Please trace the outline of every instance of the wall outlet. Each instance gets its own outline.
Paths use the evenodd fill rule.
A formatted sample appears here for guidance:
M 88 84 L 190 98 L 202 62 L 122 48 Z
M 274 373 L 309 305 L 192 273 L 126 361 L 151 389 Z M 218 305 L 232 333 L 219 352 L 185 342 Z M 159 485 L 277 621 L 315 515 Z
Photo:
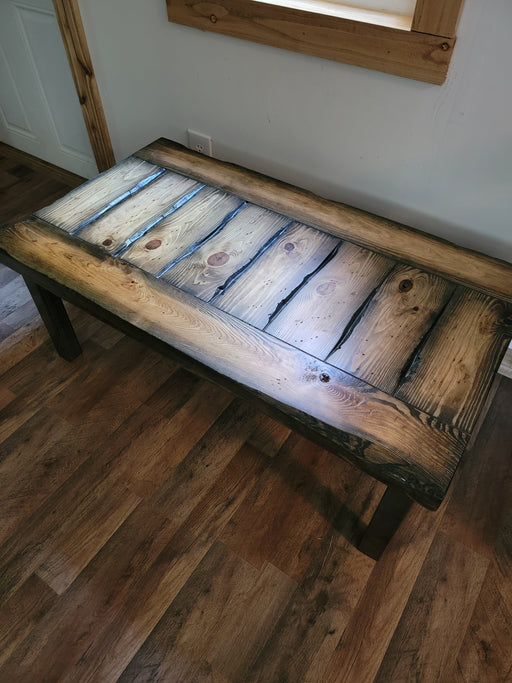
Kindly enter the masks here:
M 212 143 L 211 137 L 202 133 L 194 131 L 189 129 L 187 132 L 188 136 L 188 147 L 195 151 L 211 157 L 213 156 Z

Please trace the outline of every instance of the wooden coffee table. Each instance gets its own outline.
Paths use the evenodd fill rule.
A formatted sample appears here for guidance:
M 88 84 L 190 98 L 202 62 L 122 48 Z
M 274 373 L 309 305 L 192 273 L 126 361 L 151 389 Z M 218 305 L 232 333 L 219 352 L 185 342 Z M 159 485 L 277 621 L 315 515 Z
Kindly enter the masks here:
M 159 140 L 27 219 L 0 229 L 0 260 L 23 274 L 59 352 L 70 360 L 81 351 L 60 299 L 68 299 L 235 392 L 256 400 L 267 412 L 390 486 L 360 547 L 376 557 L 413 500 L 433 510 L 441 503 L 471 434 L 495 374 L 512 335 L 512 265 L 502 262 L 224 163 L 198 155 L 165 140 Z

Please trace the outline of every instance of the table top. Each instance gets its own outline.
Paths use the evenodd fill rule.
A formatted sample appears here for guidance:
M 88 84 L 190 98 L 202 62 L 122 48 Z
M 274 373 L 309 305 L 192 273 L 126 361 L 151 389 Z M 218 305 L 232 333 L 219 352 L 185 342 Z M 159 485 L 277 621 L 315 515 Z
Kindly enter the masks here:
M 82 294 L 268 400 L 312 430 L 381 480 L 403 486 L 407 493 L 426 506 L 434 509 L 444 496 L 512 334 L 512 266 L 254 174 L 193 153 L 160 139 L 26 220 L 0 231 L 0 247 L 17 259 Z

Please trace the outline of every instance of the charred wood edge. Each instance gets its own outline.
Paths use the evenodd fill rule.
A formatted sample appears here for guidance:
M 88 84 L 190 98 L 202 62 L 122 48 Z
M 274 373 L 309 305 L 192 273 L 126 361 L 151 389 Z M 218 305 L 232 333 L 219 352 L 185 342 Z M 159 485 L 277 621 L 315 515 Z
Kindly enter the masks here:
M 287 296 L 282 299 L 277 305 L 273 312 L 269 313 L 268 321 L 263 328 L 265 332 L 270 325 L 284 309 L 295 296 L 297 294 L 335 257 L 338 252 L 340 247 L 343 243 L 340 239 L 331 251 L 318 266 L 304 276 L 301 282 L 292 289 Z
M 86 297 L 48 277 L 12 257 L 0 248 L 0 261 L 55 295 L 81 308 L 106 323 L 161 353 L 177 361 L 187 369 L 210 381 L 217 383 L 243 398 L 252 400 L 256 407 L 327 450 L 343 458 L 385 483 L 397 486 L 425 507 L 432 510 L 437 509 L 445 495 L 469 436 L 457 430 L 457 449 L 453 452 L 454 464 L 443 485 L 427 471 L 413 463 L 376 463 L 366 457 L 366 450 L 374 446 L 373 442 L 329 426 L 308 414 L 270 397 L 216 371 L 116 315 Z M 93 245 L 87 245 L 85 249 L 98 258 L 103 260 L 112 258 Z M 448 425 L 443 426 L 431 417 L 440 430 L 451 430 Z M 411 412 L 420 412 L 409 406 Z
M 220 285 L 217 288 L 213 295 L 208 300 L 209 303 L 215 304 L 214 300 L 223 295 L 245 272 L 249 271 L 253 264 L 261 258 L 279 239 L 283 235 L 293 226 L 294 221 L 288 221 L 285 225 L 280 228 L 257 250 L 256 254 L 245 262 Z
M 362 536 L 357 544 L 357 548 L 362 552 L 372 558 L 378 560 L 388 543 L 407 515 L 413 503 L 412 499 L 405 495 L 393 486 L 389 486 L 384 493 L 372 518 Z
M 313 193 L 235 164 L 205 157 L 165 138 L 160 138 L 134 154 L 133 156 L 235 194 L 247 200 L 340 238 L 399 261 L 431 272 L 444 278 L 492 296 L 512 302 L 512 267 L 510 263 L 455 244 L 419 230 L 319 196 Z M 391 240 L 406 245 L 403 249 L 389 245 L 389 235 L 400 235 L 400 240 Z M 441 247 L 444 255 L 430 256 L 429 252 L 433 247 L 438 253 Z M 465 273 L 471 266 L 472 277 Z M 360 227 L 352 227 L 357 222 L 363 223 Z M 264 196 L 262 190 L 273 197 Z M 222 171 L 223 179 L 218 178 Z
M 366 314 L 366 313 L 372 302 L 390 275 L 396 268 L 398 264 L 394 264 L 389 266 L 387 270 L 373 289 L 359 307 L 355 310 L 338 340 L 326 356 L 326 360 L 329 361 L 330 356 L 331 356 L 342 347 L 343 344 L 347 341 Z
M 445 302 L 440 308 L 435 315 L 430 326 L 419 342 L 402 368 L 395 387 L 390 393 L 395 396 L 402 390 L 403 386 L 413 379 L 421 363 L 421 354 L 428 340 L 431 336 L 438 323 L 442 320 L 443 315 L 450 304 L 459 291 L 463 291 L 465 288 L 452 286 Z

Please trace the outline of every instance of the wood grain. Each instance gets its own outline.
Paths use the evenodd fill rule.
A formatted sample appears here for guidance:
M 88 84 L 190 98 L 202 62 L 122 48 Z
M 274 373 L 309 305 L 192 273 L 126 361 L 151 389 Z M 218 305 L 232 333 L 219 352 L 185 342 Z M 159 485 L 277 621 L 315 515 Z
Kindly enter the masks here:
M 416 2 L 412 25 L 412 30 L 417 32 L 428 33 L 440 36 L 451 37 L 455 36 L 457 25 L 464 2 L 464 0 L 417 0 Z
M 134 342 L 119 347 L 132 362 L 129 391 L 146 400 L 112 433 L 104 433 L 113 405 L 99 393 L 82 418 L 71 406 L 66 413 L 75 416 L 69 429 L 52 429 L 64 419 L 47 406 L 39 418 L 24 424 L 0 448 L 5 461 L 11 463 L 1 485 L 14 492 L 17 481 L 29 484 L 20 500 L 19 521 L 8 541 L 0 545 L 0 595 L 0 625 L 0 679 L 5 680 L 166 680 L 229 683 L 233 671 L 246 683 L 277 681 L 374 681 L 398 626 L 429 671 L 445 662 L 441 683 L 509 680 L 512 662 L 512 508 L 510 434 L 511 382 L 503 378 L 475 446 L 458 469 L 447 504 L 435 515 L 415 505 L 386 553 L 377 564 L 349 545 L 372 513 L 383 486 L 357 469 L 295 438 L 291 453 L 299 470 L 275 452 L 287 430 L 261 423 L 249 440 L 261 438 L 270 458 L 242 443 L 241 426 L 258 423 L 258 413 L 240 402 L 232 403 L 153 493 L 131 514 L 61 596 L 34 574 L 61 523 L 71 517 L 78 537 L 85 521 L 72 510 L 107 475 L 114 488 L 128 451 L 132 467 L 121 472 L 126 485 L 157 456 L 161 439 L 151 439 L 154 427 L 167 421 L 169 433 L 176 434 L 175 417 L 184 425 L 182 407 L 190 418 L 182 433 L 188 447 L 212 400 L 190 401 L 205 384 L 176 367 L 159 366 L 164 382 L 148 397 L 147 346 L 138 351 Z M 17 396 L 19 408 L 34 394 L 42 405 L 46 388 L 87 376 L 86 368 L 98 378 L 103 374 L 123 388 L 115 353 L 107 353 L 120 334 L 73 307 L 71 317 L 86 353 L 71 365 L 58 358 L 43 334 L 39 318 L 12 318 L 17 326 L 0 344 L 0 404 Z M 312 557 L 298 586 L 273 622 L 264 619 L 279 602 L 284 578 L 270 568 L 258 585 L 257 599 L 245 601 L 243 621 L 255 629 L 251 647 L 237 647 L 241 624 L 236 608 L 239 592 L 226 567 L 234 568 L 236 577 L 247 577 L 252 571 L 231 555 L 218 555 L 218 536 L 235 513 L 240 526 L 258 534 L 248 497 L 262 479 L 278 487 L 274 490 L 258 489 L 267 521 L 282 508 L 278 495 L 282 490 L 297 517 L 287 516 L 284 525 L 272 524 L 273 540 L 283 566 L 300 567 L 301 558 L 294 559 L 290 537 Z M 456 542 L 456 557 L 474 561 L 479 554 L 490 565 L 475 604 L 475 581 L 453 580 L 459 564 L 435 541 L 436 564 L 428 554 L 429 571 L 420 571 L 437 528 Z M 385 663 L 410 677 L 414 652 L 392 649 Z M 53 450 L 73 462 L 85 461 L 62 483 L 59 463 L 50 466 Z M 19 214 L 28 195 L 17 191 L 7 190 L 5 206 Z M 331 515 L 326 525 L 308 524 L 310 505 Z M 97 433 L 91 449 L 72 437 L 78 429 Z M 39 196 L 41 171 L 27 180 Z M 209 628 L 214 614 L 220 615 L 220 636 Z M 13 280 L 0 265 L 0 288 Z M 427 621 L 427 637 L 418 634 L 417 619 Z M 429 617 L 420 606 L 422 598 L 435 609 Z M 466 601 L 476 606 L 467 622 Z M 79 401 L 79 381 L 69 401 Z M 429 580 L 432 571 L 449 582 Z M 202 657 L 195 657 L 193 643 L 199 643 Z M 213 598 L 206 592 L 212 586 L 220 587 Z M 44 420 L 48 420 L 48 445 L 44 438 Z M 462 642 L 459 651 L 444 646 Z M 30 487 L 31 473 L 37 471 L 34 486 Z M 181 437 L 167 448 L 180 447 Z M 39 491 L 52 493 L 46 501 Z M 466 578 L 471 568 L 460 568 Z
M 152 164 L 146 163 L 141 163 L 139 159 L 130 157 L 109 170 L 87 182 L 50 205 L 36 212 L 37 216 L 69 232 L 73 231 L 86 222 L 91 220 L 107 207 L 122 199 L 125 194 L 135 189 L 138 185 L 161 173 L 161 169 Z
M 375 679 L 376 683 L 411 679 L 411 675 L 418 680 L 439 681 L 446 672 L 448 664 L 461 645 L 461 633 L 465 632 L 488 568 L 488 561 L 455 540 L 439 534 L 435 537 L 412 593 Z M 460 630 L 443 625 L 448 615 L 446 607 L 450 600 L 449 623 L 461 624 Z M 445 636 L 440 640 L 438 636 L 440 628 Z
M 187 294 L 128 266 L 121 268 L 111 258 L 94 256 L 91 250 L 79 245 L 65 234 L 31 220 L 3 230 L 0 236 L 0 246 L 27 264 L 34 266 L 62 284 L 70 286 L 93 301 L 100 302 L 114 313 L 129 320 L 214 370 L 275 402 L 285 414 L 298 415 L 303 423 L 329 440 L 346 455 L 387 482 L 407 483 L 407 490 L 425 504 L 435 507 L 442 498 L 466 442 L 465 435 L 453 432 L 419 411 L 412 411 L 403 403 L 306 354 L 268 336 Z M 44 264 L 40 259 L 40 253 L 45 253 Z M 392 425 L 392 429 L 383 429 L 383 425 Z
M 402 372 L 410 358 L 446 303 L 453 290 L 453 286 L 437 277 L 414 268 L 400 264 L 390 274 L 376 292 L 342 342 L 341 346 L 328 356 L 327 361 L 388 393 L 393 393 L 399 381 Z
M 146 187 L 130 196 L 82 228 L 79 233 L 80 238 L 94 244 L 101 245 L 108 253 L 113 253 L 122 249 L 133 241 L 160 218 L 173 209 L 174 205 L 192 192 L 199 190 L 200 184 L 192 180 L 176 174 L 166 172 L 152 182 Z
M 464 430 L 471 432 L 491 384 L 492 380 L 510 340 L 512 310 L 509 305 L 476 292 L 460 289 L 454 295 L 417 356 L 412 362 L 410 370 L 399 387 L 396 396 L 413 405 L 455 425 Z
M 187 253 L 187 249 L 193 250 L 194 246 L 198 245 L 214 231 L 222 225 L 223 221 L 228 220 L 231 213 L 241 206 L 242 200 L 232 195 L 218 191 L 213 188 L 203 188 L 193 197 L 174 213 L 158 222 L 143 238 L 134 242 L 123 254 L 123 259 L 140 267 L 145 271 L 156 275 L 180 257 Z
M 87 131 L 98 168 L 101 173 L 115 164 L 115 159 L 94 71 L 81 18 L 79 7 L 77 0 L 53 0 L 53 5 L 66 51 Z
M 242 0 L 220 0 L 210 3 L 193 0 L 167 0 L 168 15 L 169 21 L 311 55 L 437 84 L 444 83 L 454 43 L 453 39 L 424 34 L 401 29 L 338 17 L 336 7 L 330 12 L 324 4 L 315 11 L 306 11 L 294 7 Z
M 449 279 L 512 302 L 512 267 L 509 263 L 463 248 L 413 229 L 354 208 L 321 198 L 308 192 L 237 166 L 221 162 L 197 154 L 171 141 L 161 138 L 138 152 L 136 156 L 228 191 L 250 201 L 365 247 L 425 269 Z
M 162 279 L 206 301 L 210 300 L 218 290 L 224 286 L 228 279 L 249 263 L 266 245 L 273 237 L 290 222 L 287 218 L 253 205 L 245 205 L 223 229 L 188 256 L 181 260 L 163 275 Z
M 299 224 L 291 225 L 228 289 L 223 290 L 211 300 L 216 307 L 261 329 L 267 325 L 269 319 L 283 301 L 293 293 L 314 270 L 318 267 L 337 245 L 337 240 L 326 234 Z
M 319 358 L 325 359 L 339 340 L 354 315 L 392 267 L 392 262 L 388 259 L 358 247 L 350 243 L 343 243 L 335 256 L 302 287 L 276 316 L 265 329 L 271 334 Z

